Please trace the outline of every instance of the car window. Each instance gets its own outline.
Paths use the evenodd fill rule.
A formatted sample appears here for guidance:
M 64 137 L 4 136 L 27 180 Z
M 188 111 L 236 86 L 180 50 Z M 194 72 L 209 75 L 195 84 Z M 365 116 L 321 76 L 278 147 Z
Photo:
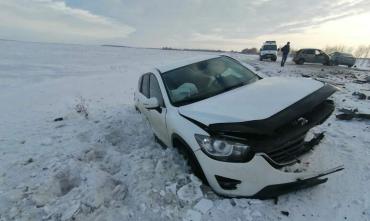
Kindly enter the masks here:
M 305 50 L 304 53 L 307 54 L 315 54 L 315 50 Z
M 248 84 L 252 83 L 260 79 L 259 77 L 250 70 L 233 59 L 223 56 L 207 60 L 192 64 L 173 70 L 166 72 L 162 74 L 163 82 L 165 86 L 171 102 L 174 106 L 180 106 L 188 104 L 211 97 L 229 90 Z
M 145 74 L 142 78 L 141 90 L 140 91 L 145 97 L 149 98 L 149 75 L 147 74 Z
M 163 98 L 158 81 L 156 77 L 152 74 L 150 74 L 150 83 L 149 89 L 150 93 L 150 98 L 154 97 L 157 98 L 158 102 L 159 102 L 160 106 L 162 106 L 164 105 Z
M 315 50 L 315 55 L 319 55 L 322 54 L 320 50 Z
M 264 45 L 262 48 L 262 50 L 277 50 L 277 46 L 275 45 Z
M 350 54 L 348 53 L 341 53 L 341 56 L 346 57 L 354 57 Z

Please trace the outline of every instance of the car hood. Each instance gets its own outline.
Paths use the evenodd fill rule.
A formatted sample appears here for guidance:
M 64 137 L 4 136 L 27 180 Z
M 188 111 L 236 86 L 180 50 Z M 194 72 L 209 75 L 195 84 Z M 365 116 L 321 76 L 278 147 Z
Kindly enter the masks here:
M 292 78 L 270 77 L 265 78 L 253 83 L 215 96 L 207 99 L 190 104 L 185 106 L 179 107 L 179 113 L 186 118 L 196 122 L 207 127 L 217 124 L 228 123 L 233 123 L 264 120 L 270 118 L 284 110 L 291 111 L 287 108 L 292 106 L 315 92 L 319 94 L 310 97 L 309 102 L 302 103 L 298 114 L 310 109 L 324 101 L 330 95 L 336 91 L 332 86 L 323 93 L 320 91 L 326 85 L 321 82 L 307 78 Z M 290 115 L 286 113 L 284 115 Z

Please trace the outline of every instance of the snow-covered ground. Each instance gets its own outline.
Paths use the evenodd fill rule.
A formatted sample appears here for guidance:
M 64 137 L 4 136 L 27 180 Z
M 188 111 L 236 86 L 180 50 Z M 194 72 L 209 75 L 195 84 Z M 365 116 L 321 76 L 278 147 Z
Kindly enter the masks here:
M 365 59 L 361 58 L 356 60 L 355 68 L 359 70 L 368 70 L 369 72 L 370 68 L 370 60 L 369 58 Z
M 328 182 L 322 185 L 282 196 L 278 202 L 246 199 L 230 199 L 217 196 L 192 175 L 185 163 L 173 148 L 164 149 L 155 142 L 147 122 L 133 108 L 133 93 L 139 75 L 152 67 L 205 53 L 91 46 L 29 43 L 0 41 L 0 220 L 199 220 L 370 220 L 370 121 L 336 121 L 334 114 L 323 126 L 327 136 L 313 154 L 311 164 L 345 165 L 346 170 L 330 176 Z M 370 97 L 370 83 L 360 84 L 353 82 L 369 76 L 369 72 L 339 67 L 329 67 L 311 64 L 299 66 L 289 63 L 282 69 L 277 63 L 257 61 L 257 57 L 235 54 L 232 55 L 251 65 L 258 71 L 271 76 L 310 76 L 334 83 L 343 90 L 333 95 L 337 108 L 358 108 L 359 112 L 370 113 L 370 100 L 360 100 L 351 94 L 358 91 Z M 76 112 L 76 105 L 83 103 L 87 107 L 88 117 Z M 280 211 L 287 211 L 290 215 L 285 215 Z M 62 121 L 53 121 L 62 116 Z

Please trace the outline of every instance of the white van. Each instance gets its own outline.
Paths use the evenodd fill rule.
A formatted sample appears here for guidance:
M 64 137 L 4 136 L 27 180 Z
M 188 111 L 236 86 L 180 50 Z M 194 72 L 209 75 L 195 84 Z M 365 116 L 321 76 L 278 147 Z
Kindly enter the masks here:
M 260 50 L 260 61 L 262 61 L 264 59 L 270 59 L 275 62 L 277 59 L 277 48 L 276 41 L 266 41 L 263 45 Z

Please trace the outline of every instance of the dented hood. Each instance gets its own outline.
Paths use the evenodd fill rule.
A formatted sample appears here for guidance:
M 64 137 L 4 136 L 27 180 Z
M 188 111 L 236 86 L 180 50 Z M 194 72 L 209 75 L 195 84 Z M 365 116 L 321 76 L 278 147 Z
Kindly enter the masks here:
M 216 124 L 226 124 L 255 121 L 259 121 L 271 118 L 279 113 L 287 116 L 296 117 L 304 112 L 309 110 L 322 102 L 336 90 L 334 87 L 330 86 L 315 80 L 306 78 L 291 78 L 272 77 L 265 78 L 253 83 L 195 103 L 180 107 L 178 112 L 185 117 L 203 125 L 208 127 Z M 310 99 L 303 99 L 310 96 Z M 286 117 L 285 120 L 291 120 Z M 298 102 L 304 100 L 306 102 Z M 287 108 L 289 107 L 297 107 L 295 108 Z

